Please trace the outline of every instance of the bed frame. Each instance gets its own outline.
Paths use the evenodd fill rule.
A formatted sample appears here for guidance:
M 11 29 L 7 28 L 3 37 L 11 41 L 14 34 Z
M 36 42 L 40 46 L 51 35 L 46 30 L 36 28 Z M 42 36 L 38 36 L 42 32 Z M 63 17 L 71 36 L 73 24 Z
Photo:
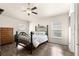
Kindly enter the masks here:
M 35 31 L 45 31 L 47 36 L 48 36 L 48 25 L 46 26 L 40 26 L 38 23 L 38 26 L 35 26 Z M 32 32 L 30 32 L 31 40 L 30 47 L 31 53 L 31 55 L 34 47 L 33 46 L 33 39 L 32 38 L 34 33 Z M 19 43 L 18 40 L 18 34 L 19 34 L 17 30 L 15 36 L 16 47 L 17 47 Z M 47 40 L 47 42 L 48 42 L 48 41 Z M 21 44 L 21 46 L 22 46 L 22 45 Z

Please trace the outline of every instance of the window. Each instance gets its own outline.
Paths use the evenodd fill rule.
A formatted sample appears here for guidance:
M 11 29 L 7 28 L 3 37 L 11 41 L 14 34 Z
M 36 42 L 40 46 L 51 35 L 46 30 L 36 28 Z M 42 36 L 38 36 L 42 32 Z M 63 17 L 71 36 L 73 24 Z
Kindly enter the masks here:
M 53 23 L 52 30 L 52 34 L 53 38 L 57 38 L 58 39 L 62 38 L 62 23 L 59 21 L 54 21 Z

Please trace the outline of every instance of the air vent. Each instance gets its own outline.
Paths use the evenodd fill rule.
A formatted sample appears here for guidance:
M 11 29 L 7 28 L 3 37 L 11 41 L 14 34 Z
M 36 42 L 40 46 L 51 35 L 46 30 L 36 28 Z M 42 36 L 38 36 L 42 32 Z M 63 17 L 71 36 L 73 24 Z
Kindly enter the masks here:
M 5 10 L 0 8 L 0 14 L 3 14 L 1 13 Z

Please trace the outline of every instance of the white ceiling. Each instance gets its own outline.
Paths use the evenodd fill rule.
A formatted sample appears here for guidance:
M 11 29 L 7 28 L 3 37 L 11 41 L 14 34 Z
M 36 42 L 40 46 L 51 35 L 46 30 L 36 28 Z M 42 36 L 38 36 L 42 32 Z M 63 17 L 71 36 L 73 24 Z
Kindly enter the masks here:
M 31 21 L 35 21 L 32 19 L 43 18 L 53 16 L 54 16 L 65 13 L 69 12 L 69 8 L 70 4 L 54 3 L 51 4 L 47 3 L 49 4 L 45 3 L 31 3 L 30 7 L 36 6 L 38 8 L 34 11 L 38 13 L 38 15 L 30 14 L 32 15 L 28 16 L 27 13 L 23 12 L 23 7 L 27 7 L 27 4 L 25 3 L 3 3 L 1 4 L 0 2 L 0 8 L 2 8 L 6 11 L 2 14 L 5 15 L 19 19 Z

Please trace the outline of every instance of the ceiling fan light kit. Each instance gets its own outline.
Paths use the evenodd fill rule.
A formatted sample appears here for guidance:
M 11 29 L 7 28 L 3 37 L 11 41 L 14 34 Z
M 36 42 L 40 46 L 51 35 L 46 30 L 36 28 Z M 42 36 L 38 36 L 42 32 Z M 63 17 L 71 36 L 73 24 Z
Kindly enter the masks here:
M 36 7 L 30 8 L 29 5 L 30 7 L 30 3 L 28 3 L 28 8 L 24 9 L 24 13 L 25 11 L 29 17 L 31 14 L 32 13 L 36 15 L 39 13 L 33 11 L 38 8 Z

